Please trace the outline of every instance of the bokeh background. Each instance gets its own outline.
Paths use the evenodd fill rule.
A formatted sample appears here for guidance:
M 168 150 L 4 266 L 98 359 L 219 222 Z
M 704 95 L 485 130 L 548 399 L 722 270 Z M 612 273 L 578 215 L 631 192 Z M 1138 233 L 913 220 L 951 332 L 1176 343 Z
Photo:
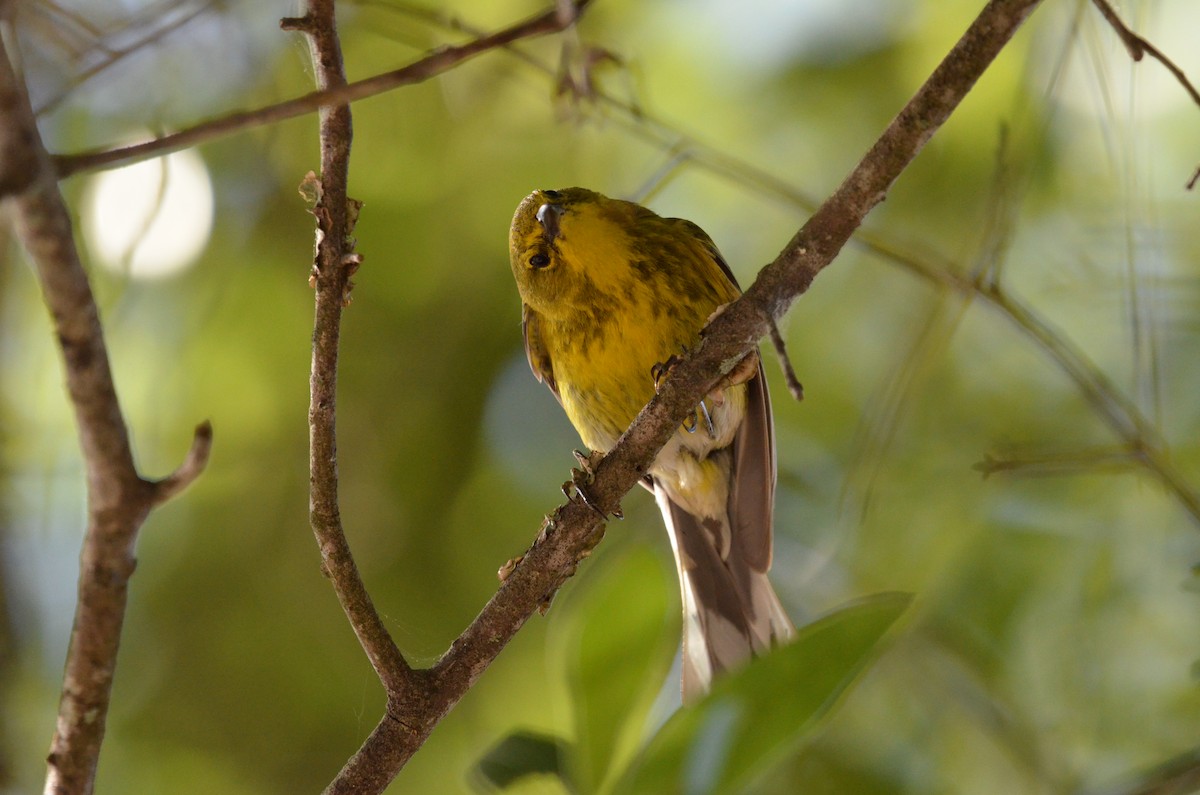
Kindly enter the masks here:
M 906 590 L 917 597 L 903 628 L 818 734 L 754 785 L 759 793 L 1119 793 L 1128 778 L 1200 745 L 1200 609 L 1192 567 L 1200 558 L 1200 198 L 1184 187 L 1197 163 L 1200 109 L 1156 62 L 1134 64 L 1091 5 L 1080 0 L 1048 0 L 789 317 L 784 330 L 807 398 L 791 402 L 769 354 L 780 456 L 774 582 L 798 623 L 875 591 Z M 532 188 L 583 185 L 698 222 L 717 242 L 745 286 L 857 160 L 983 5 L 975 0 L 702 0 L 596 0 L 577 31 L 486 54 L 437 79 L 355 104 L 351 194 L 365 203 L 356 233 L 364 261 L 344 324 L 338 420 L 343 517 L 361 569 L 387 624 L 410 660 L 432 663 L 496 589 L 496 568 L 525 548 L 558 502 L 577 439 L 525 362 L 505 238 L 513 207 Z M 185 494 L 153 514 L 143 530 L 98 785 L 98 792 L 291 793 L 320 790 L 376 723 L 383 698 L 323 575 L 307 519 L 307 413 L 313 224 L 296 187 L 318 161 L 314 116 L 235 134 L 166 160 L 64 181 L 100 306 L 121 399 L 143 473 L 159 477 L 178 464 L 196 422 L 211 418 L 217 436 L 208 472 Z M 43 133 L 56 153 L 111 146 L 312 90 L 306 45 L 276 23 L 298 11 L 293 2 L 35 0 L 20 4 L 15 23 Z M 39 791 L 70 627 L 84 510 L 82 469 L 57 351 L 31 268 L 9 244 L 0 278 L 0 791 Z M 652 501 L 640 490 L 545 618 L 535 617 L 396 780 L 391 792 L 474 793 L 473 763 L 514 728 L 571 734 L 571 645 L 581 625 L 620 619 L 588 590 L 621 571 L 663 605 L 661 677 L 679 632 L 669 548 Z M 342 44 L 352 80 L 401 66 L 433 47 L 541 10 L 532 0 L 430 4 L 339 2 Z M 1198 79 L 1200 7 L 1188 0 L 1140 0 L 1123 5 L 1124 18 Z M 672 708 L 676 683 L 669 674 L 648 716 L 651 730 Z M 563 792 L 545 776 L 522 783 L 521 793 Z

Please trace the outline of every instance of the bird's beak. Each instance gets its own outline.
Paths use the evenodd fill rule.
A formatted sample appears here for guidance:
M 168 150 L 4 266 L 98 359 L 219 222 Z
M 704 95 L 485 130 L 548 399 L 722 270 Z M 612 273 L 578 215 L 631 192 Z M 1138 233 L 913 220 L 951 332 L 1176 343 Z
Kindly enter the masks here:
M 547 239 L 552 240 L 558 236 L 560 231 L 560 219 L 564 212 L 564 208 L 560 205 L 552 204 L 543 204 L 539 208 L 536 214 L 536 218 L 543 228 Z

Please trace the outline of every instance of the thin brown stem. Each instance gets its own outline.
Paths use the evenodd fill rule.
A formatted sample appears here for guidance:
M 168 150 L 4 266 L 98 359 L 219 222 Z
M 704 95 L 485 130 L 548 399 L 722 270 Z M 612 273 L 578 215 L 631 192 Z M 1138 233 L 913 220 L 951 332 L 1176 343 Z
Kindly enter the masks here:
M 321 172 L 316 192 L 318 198 L 312 210 L 318 225 L 314 286 L 316 293 L 310 392 L 310 520 L 322 555 L 323 567 L 366 654 L 389 693 L 407 688 L 409 667 L 384 626 L 363 583 L 344 533 L 339 512 L 336 439 L 336 383 L 341 316 L 350 288 L 350 275 L 361 258 L 352 251 L 352 212 L 346 190 L 352 137 L 352 121 L 349 105 L 324 106 L 320 112 Z M 320 90 L 338 89 L 346 83 L 334 17 L 333 0 L 309 0 L 307 17 L 286 21 L 289 27 L 303 31 L 309 38 L 315 72 Z
M 210 455 L 213 435 L 211 423 L 206 420 L 195 428 L 192 445 L 182 464 L 171 475 L 154 483 L 153 501 L 155 505 L 165 502 L 185 489 L 200 476 L 206 467 Z
M 209 0 L 206 3 L 156 28 L 128 45 L 114 49 L 105 48 L 106 56 L 103 60 L 87 68 L 74 77 L 71 84 L 52 97 L 44 101 L 35 111 L 35 115 L 41 116 L 55 109 L 85 82 L 115 65 L 124 59 L 140 51 L 185 26 L 202 15 L 211 11 L 216 4 L 216 0 Z
M 316 201 L 312 211 L 318 222 L 317 249 L 312 281 L 316 292 L 310 391 L 310 518 L 326 572 L 360 643 L 389 696 L 389 706 L 425 703 L 424 676 L 412 670 L 384 626 L 356 566 L 341 522 L 338 495 L 336 436 L 336 381 L 341 318 L 352 286 L 350 278 L 362 258 L 353 249 L 352 231 L 358 207 L 348 196 L 348 176 L 353 130 L 349 104 L 321 107 L 320 124 L 321 175 L 313 187 Z M 328 792 L 381 792 L 403 764 L 395 761 L 407 732 L 399 731 L 403 725 L 386 716 L 330 784 Z M 284 21 L 285 27 L 302 31 L 308 36 L 318 86 L 323 92 L 336 91 L 346 85 L 333 0 L 308 0 L 306 17 Z
M 1183 70 L 1151 43 L 1127 27 L 1116 12 L 1106 0 L 1092 0 L 1094 4 L 1116 32 L 1134 61 L 1140 61 L 1148 54 L 1159 62 L 1171 73 L 1190 95 L 1194 102 L 1200 105 L 1200 93 L 1187 77 Z
M 60 179 L 81 172 L 130 163 L 188 148 L 239 132 L 308 114 L 325 107 L 343 105 L 404 86 L 419 83 L 441 74 L 472 57 L 523 39 L 560 31 L 564 28 L 559 9 L 555 8 L 519 23 L 460 45 L 446 46 L 407 66 L 362 80 L 318 90 L 297 98 L 250 111 L 240 111 L 201 123 L 176 133 L 132 146 L 98 150 L 54 157 L 54 163 Z M 577 14 L 581 13 L 591 0 L 578 0 L 573 4 Z M 283 20 L 285 27 L 297 20 Z
M 776 322 L 772 317 L 769 324 L 769 335 L 785 379 L 785 383 L 792 397 L 797 401 L 802 401 L 804 396 L 803 387 L 796 374 L 786 348 L 785 342 Z

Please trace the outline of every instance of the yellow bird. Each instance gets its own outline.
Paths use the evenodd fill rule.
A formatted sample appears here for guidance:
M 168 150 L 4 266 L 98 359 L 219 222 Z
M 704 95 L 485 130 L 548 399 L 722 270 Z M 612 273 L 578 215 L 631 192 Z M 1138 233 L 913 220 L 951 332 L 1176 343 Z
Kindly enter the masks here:
M 528 360 L 536 377 L 550 388 L 588 448 L 606 454 L 650 398 L 676 356 L 695 345 L 710 317 L 740 294 L 736 281 L 712 240 L 693 222 L 660 216 L 635 203 L 612 199 L 583 188 L 534 191 L 518 205 L 510 231 L 511 264 L 523 305 L 523 333 Z M 714 676 L 793 636 L 795 631 L 766 576 L 771 564 L 775 458 L 771 408 L 761 364 L 754 352 L 696 408 L 655 459 L 643 484 L 654 493 L 667 526 L 678 568 L 684 613 L 682 689 L 685 703 L 706 692 Z

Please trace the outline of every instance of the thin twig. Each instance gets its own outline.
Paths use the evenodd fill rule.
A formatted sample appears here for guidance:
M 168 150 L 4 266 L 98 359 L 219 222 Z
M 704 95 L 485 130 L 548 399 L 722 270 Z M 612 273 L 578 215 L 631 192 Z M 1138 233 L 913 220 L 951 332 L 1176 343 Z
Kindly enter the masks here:
M 1183 70 L 1151 43 L 1128 28 L 1106 0 L 1092 0 L 1094 4 L 1116 32 L 1134 61 L 1141 61 L 1147 53 L 1161 63 L 1180 83 L 1196 103 L 1200 106 L 1200 93 L 1187 77 Z
M 81 172 L 135 162 L 191 147 L 238 132 L 301 116 L 329 106 L 342 105 L 435 77 L 476 55 L 528 38 L 561 31 L 563 27 L 558 7 L 524 21 L 461 45 L 446 46 L 407 66 L 359 81 L 316 91 L 297 98 L 254 110 L 237 112 L 201 123 L 179 132 L 132 146 L 55 156 L 54 162 L 59 179 Z M 574 6 L 578 15 L 592 0 L 576 0 Z
M 158 484 L 138 476 L 113 381 L 97 306 L 73 240 L 70 216 L 57 185 L 26 92 L 6 43 L 15 38 L 0 34 L 0 199 L 17 241 L 23 246 L 37 273 L 65 362 L 66 387 L 75 413 L 87 478 L 88 524 L 81 552 L 77 602 L 55 731 L 48 759 L 45 793 L 87 795 L 92 789 L 105 727 L 127 599 L 128 581 L 135 567 L 134 548 L 137 533 L 154 505 L 182 489 L 198 476 L 206 460 L 211 430 L 204 427 L 179 473 Z M 0 17 L 8 18 L 12 0 L 0 1 Z
M 802 401 L 804 396 L 803 387 L 796 374 L 787 352 L 785 342 L 775 320 L 771 318 L 769 324 L 769 335 L 774 348 L 785 379 L 785 383 L 792 397 L 797 401 Z
M 384 626 L 363 583 L 344 534 L 339 511 L 335 420 L 337 366 L 341 316 L 349 292 L 351 271 L 362 260 L 352 250 L 352 216 L 347 190 L 352 124 L 349 105 L 324 106 L 320 112 L 321 171 L 313 214 L 318 224 L 314 284 L 316 296 L 310 393 L 310 519 L 320 549 L 324 568 L 360 642 L 388 692 L 406 689 L 410 668 Z M 321 90 L 336 89 L 346 83 L 334 18 L 333 0 L 309 0 L 306 17 L 284 21 L 285 28 L 300 30 L 308 36 L 318 85 Z
M 1117 388 L 1108 377 L 1089 360 L 1084 353 L 1054 331 L 1049 324 L 1028 307 L 996 286 L 977 292 L 981 297 L 1001 311 L 1042 346 L 1077 385 L 1084 397 L 1124 443 L 1137 451 L 1141 460 L 1176 498 L 1192 518 L 1195 524 L 1200 525 L 1200 497 L 1173 462 L 1159 435 L 1134 403 Z
M 203 4 L 147 33 L 132 43 L 118 49 L 104 48 L 108 56 L 74 76 L 71 83 L 35 109 L 35 115 L 41 116 L 56 108 L 84 83 L 128 57 L 185 26 L 195 19 L 213 9 L 217 0 L 209 0 Z
M 1024 457 L 988 455 L 972 467 L 986 478 L 998 473 L 1007 473 L 1026 476 L 1055 476 L 1065 473 L 1094 472 L 1104 470 L 1125 471 L 1141 464 L 1141 451 L 1124 447 L 1091 447 L 1067 452 L 1039 453 Z
M 200 476 L 207 465 L 211 449 L 213 435 L 211 423 L 206 420 L 195 428 L 192 445 L 184 461 L 171 475 L 154 483 L 153 501 L 155 505 L 165 502 L 184 490 Z

